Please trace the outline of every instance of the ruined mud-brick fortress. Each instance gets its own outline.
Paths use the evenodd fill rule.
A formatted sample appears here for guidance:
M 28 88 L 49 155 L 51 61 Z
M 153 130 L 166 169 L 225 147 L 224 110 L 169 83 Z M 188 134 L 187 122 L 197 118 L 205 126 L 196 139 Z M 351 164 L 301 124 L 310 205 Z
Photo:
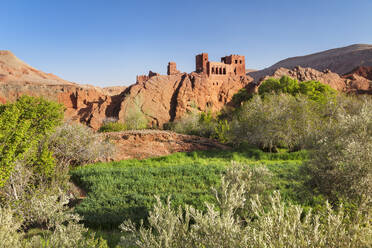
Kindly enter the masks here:
M 218 78 L 232 76 L 245 76 L 245 57 L 240 55 L 234 55 L 226 56 L 221 58 L 221 62 L 213 62 L 209 61 L 207 53 L 202 53 L 196 56 L 196 68 L 195 72 L 198 73 L 203 74 L 210 78 Z M 136 78 L 136 83 L 142 83 L 148 80 L 153 76 L 157 76 L 160 74 L 149 71 L 149 75 L 138 75 Z M 177 70 L 176 62 L 169 62 L 167 69 L 167 75 L 174 75 L 182 73 Z

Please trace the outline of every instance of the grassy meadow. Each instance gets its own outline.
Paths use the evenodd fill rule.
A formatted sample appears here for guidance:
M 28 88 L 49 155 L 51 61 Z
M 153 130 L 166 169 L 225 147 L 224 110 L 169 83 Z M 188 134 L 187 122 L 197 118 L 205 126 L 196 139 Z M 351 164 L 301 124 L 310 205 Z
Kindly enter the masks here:
M 308 157 L 306 151 L 288 153 L 285 149 L 278 153 L 266 153 L 256 148 L 242 147 L 238 149 L 206 151 L 197 151 L 186 153 L 176 153 L 168 156 L 139 160 L 125 160 L 117 162 L 99 163 L 78 167 L 71 172 L 72 179 L 76 184 L 87 192 L 87 197 L 75 208 L 76 212 L 84 218 L 84 224 L 95 230 L 99 230 L 107 237 L 107 230 L 112 230 L 114 238 L 118 226 L 125 220 L 130 219 L 139 224 L 141 219 L 146 220 L 151 209 L 155 202 L 155 194 L 165 201 L 169 195 L 174 207 L 187 205 L 191 205 L 205 212 L 205 202 L 215 203 L 215 199 L 211 189 L 219 186 L 222 174 L 232 162 L 246 164 L 250 166 L 262 166 L 268 168 L 272 175 L 270 182 L 270 191 L 279 190 L 285 199 L 296 203 L 311 204 L 305 201 L 310 198 L 301 198 L 304 192 L 303 179 L 300 172 L 301 163 Z

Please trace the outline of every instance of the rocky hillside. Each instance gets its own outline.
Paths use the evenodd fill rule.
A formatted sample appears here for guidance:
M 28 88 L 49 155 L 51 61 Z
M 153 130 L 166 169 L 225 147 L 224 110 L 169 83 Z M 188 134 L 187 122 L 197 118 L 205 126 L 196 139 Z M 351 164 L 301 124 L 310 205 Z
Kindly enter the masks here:
M 305 68 L 297 66 L 292 69 L 283 68 L 279 68 L 270 75 L 261 78 L 259 82 L 255 85 L 257 90 L 261 82 L 271 77 L 277 78 L 281 78 L 283 76 L 288 76 L 296 79 L 300 81 L 311 81 L 309 80 L 319 81 L 330 86 L 335 89 L 342 92 L 370 93 L 372 93 L 372 82 L 366 75 L 372 71 L 369 71 L 365 68 L 358 68 L 354 70 L 346 75 L 342 76 L 329 70 L 320 71 L 310 68 Z
M 54 100 L 60 102 L 66 107 L 65 116 L 66 120 L 78 121 L 89 124 L 93 127 L 98 128 L 101 124 L 102 120 L 108 117 L 117 115 L 116 107 L 122 98 L 120 94 L 126 87 L 100 88 L 87 85 L 81 85 L 66 81 L 52 74 L 45 73 L 34 68 L 26 64 L 9 51 L 0 51 L 0 103 L 12 102 L 22 95 L 41 96 L 50 100 Z
M 45 73 L 30 66 L 20 60 L 8 51 L 0 51 L 0 103 L 12 102 L 22 95 L 41 96 L 48 99 L 58 101 L 66 107 L 65 116 L 66 120 L 78 121 L 86 124 L 97 130 L 107 118 L 114 118 L 124 122 L 134 109 L 141 111 L 153 126 L 160 127 L 170 121 L 176 120 L 192 109 L 218 111 L 230 102 L 234 94 L 244 87 L 252 91 L 257 89 L 259 82 L 253 83 L 253 78 L 249 76 L 222 76 L 208 77 L 204 74 L 192 73 L 180 73 L 173 75 L 157 75 L 142 83 L 138 83 L 127 87 L 112 87 L 104 88 L 82 85 L 66 81 L 52 74 Z M 320 71 L 310 68 L 294 66 L 293 68 L 278 68 L 267 74 L 270 70 L 266 70 L 264 76 L 280 77 L 284 75 L 288 75 L 301 81 L 310 80 L 318 80 L 340 91 L 363 93 L 371 93 L 372 67 L 359 67 L 353 70 L 348 70 L 346 75 L 342 76 L 327 69 Z M 344 51 L 336 49 L 314 55 L 319 60 L 327 61 L 327 57 L 320 56 L 326 54 L 333 58 L 334 51 L 339 51 L 339 57 L 350 55 L 354 64 L 350 63 L 343 70 L 355 64 L 367 63 L 367 59 L 358 61 L 353 55 L 358 54 L 363 50 L 365 54 L 360 58 L 367 58 L 372 50 L 368 50 L 366 46 L 352 46 Z M 341 60 L 334 59 L 338 64 Z
M 372 66 L 372 45 L 362 44 L 356 44 L 350 46 L 328 50 L 321 52 L 303 56 L 288 58 L 277 63 L 267 68 L 262 70 L 249 73 L 249 75 L 254 78 L 256 82 L 260 80 L 263 76 L 271 75 L 279 68 L 284 68 L 293 69 L 297 66 L 308 67 L 321 71 L 329 69 L 331 71 L 341 75 L 350 72 L 357 67 L 362 66 Z
M 0 51 L 0 102 L 4 103 L 14 101 L 22 95 L 41 96 L 48 99 L 58 101 L 66 107 L 65 118 L 69 120 L 79 121 L 97 129 L 101 126 L 104 120 L 108 118 L 116 118 L 123 122 L 133 108 L 139 108 L 154 126 L 162 126 L 163 124 L 181 117 L 187 110 L 196 107 L 200 110 L 210 109 L 214 111 L 219 110 L 229 102 L 237 91 L 246 86 L 254 80 L 249 76 L 237 77 L 226 77 L 222 79 L 212 80 L 199 74 L 193 73 L 189 74 L 183 73 L 168 76 L 158 75 L 143 83 L 133 85 L 129 87 L 114 87 L 102 88 L 85 85 L 81 85 L 66 81 L 54 75 L 45 73 L 33 68 L 20 60 L 8 51 Z
M 165 123 L 179 118 L 188 111 L 197 108 L 203 111 L 208 109 L 212 111 L 216 111 L 220 110 L 231 101 L 233 95 L 242 88 L 247 86 L 254 80 L 248 76 L 242 77 L 238 76 L 234 77 L 221 77 L 221 79 L 212 79 L 208 78 L 204 75 L 195 73 L 181 73 L 176 75 L 161 75 L 152 77 L 147 81 L 143 83 L 133 85 L 125 91 L 126 96 L 121 103 L 119 115 L 119 120 L 124 120 L 133 107 L 137 105 L 148 118 L 154 126 L 161 126 Z

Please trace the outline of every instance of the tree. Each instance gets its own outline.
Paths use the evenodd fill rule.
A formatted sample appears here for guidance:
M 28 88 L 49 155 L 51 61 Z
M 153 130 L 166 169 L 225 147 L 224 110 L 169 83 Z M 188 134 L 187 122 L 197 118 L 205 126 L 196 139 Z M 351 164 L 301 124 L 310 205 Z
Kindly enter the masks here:
M 312 130 L 313 142 L 307 145 L 311 152 L 310 161 L 304 164 L 304 172 L 309 176 L 309 185 L 326 195 L 331 201 L 336 201 L 340 199 L 353 200 L 359 200 L 372 195 L 372 107 L 372 100 L 367 98 L 360 100 L 350 98 L 344 104 L 340 98 L 339 103 L 333 107 L 333 117 L 323 122 L 322 128 Z
M 63 106 L 57 103 L 45 100 L 42 98 L 36 98 L 27 96 L 23 96 L 14 103 L 7 104 L 0 106 L 0 188 L 7 181 L 17 160 L 27 159 L 29 164 L 41 173 L 49 173 L 51 164 L 45 160 L 52 160 L 51 154 L 45 151 L 46 147 L 38 147 L 39 143 L 43 137 L 52 131 L 63 119 Z
M 322 83 L 318 81 L 311 81 L 297 82 L 299 81 L 288 76 L 284 76 L 279 79 L 274 78 L 270 78 L 264 81 L 259 87 L 258 91 L 259 95 L 263 96 L 266 94 L 271 94 L 273 93 L 278 94 L 282 93 L 289 94 L 293 96 L 300 94 L 306 96 L 310 99 L 314 101 L 323 103 L 328 100 L 335 97 L 337 95 L 337 91 L 333 89 L 328 85 Z
M 232 122 L 230 129 L 230 140 L 236 143 L 248 142 L 250 144 L 272 151 L 279 147 L 287 147 L 291 149 L 295 149 L 302 148 L 305 139 L 308 132 L 316 126 L 318 115 L 313 111 L 312 104 L 306 97 L 296 97 L 286 94 L 266 94 L 263 99 L 257 95 L 247 102 L 243 104 Z

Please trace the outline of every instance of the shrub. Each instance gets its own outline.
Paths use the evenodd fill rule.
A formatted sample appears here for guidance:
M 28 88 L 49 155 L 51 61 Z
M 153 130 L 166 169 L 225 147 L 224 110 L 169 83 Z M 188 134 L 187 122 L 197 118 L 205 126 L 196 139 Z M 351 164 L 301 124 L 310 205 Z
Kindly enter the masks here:
M 59 194 L 54 192 L 47 192 L 38 192 L 31 198 L 26 216 L 26 222 L 30 225 L 37 225 L 45 228 L 49 232 L 44 232 L 39 235 L 33 237 L 30 241 L 32 247 L 77 247 L 81 248 L 88 247 L 97 247 L 104 248 L 108 247 L 105 240 L 100 239 L 96 239 L 94 233 L 90 234 L 88 233 L 88 229 L 78 222 L 82 221 L 79 215 L 71 213 L 67 205 L 69 198 L 61 192 Z
M 87 229 L 82 226 L 84 225 L 79 224 L 80 218 L 78 215 L 69 213 L 66 205 L 68 198 L 63 194 L 57 194 L 44 191 L 43 194 L 37 194 L 31 197 L 28 207 L 23 213 L 7 208 L 0 207 L 0 247 L 29 248 L 36 248 L 40 247 L 51 248 L 59 247 L 100 248 L 108 248 L 106 242 L 100 239 L 96 239 L 93 234 L 89 234 Z M 41 234 L 33 235 L 30 237 L 23 232 L 23 227 L 36 224 L 43 226 L 45 229 Z M 24 217 L 24 219 L 14 217 L 16 216 Z
M 2 166 L 0 168 L 0 187 L 3 186 L 10 176 L 13 170 L 16 161 L 25 159 L 27 154 L 27 163 L 40 173 L 49 174 L 54 164 L 53 159 L 51 155 L 44 146 L 39 146 L 39 142 L 60 123 L 63 117 L 63 110 L 62 105 L 39 98 L 23 96 L 14 103 L 7 104 L 0 106 L 0 162 Z
M 226 143 L 228 141 L 227 136 L 230 126 L 228 121 L 224 119 L 220 119 L 219 116 L 214 117 L 210 111 L 205 112 L 201 112 L 191 111 L 187 115 L 176 121 L 170 125 L 170 129 L 178 133 L 182 133 L 192 135 L 203 136 L 201 137 L 211 138 L 215 139 L 222 143 Z
M 288 94 L 295 95 L 299 93 L 299 85 L 298 80 L 292 78 L 287 76 L 284 76 L 279 79 L 274 78 L 270 78 L 261 83 L 261 84 L 258 89 L 258 93 L 261 95 L 268 94 L 276 93 L 275 94 L 285 93 Z
M 337 91 L 333 89 L 328 85 L 321 83 L 318 81 L 307 81 L 305 82 L 300 82 L 299 85 L 299 92 L 304 95 L 308 97 L 312 100 L 316 102 L 323 103 L 325 103 L 331 99 L 335 99 L 336 94 L 337 96 Z
M 266 95 L 264 99 L 259 96 L 255 96 L 249 101 L 243 104 L 231 124 L 229 135 L 229 139 L 234 143 L 238 143 L 247 142 L 252 145 L 258 146 L 269 151 L 274 151 L 279 147 L 287 147 L 291 149 L 298 149 L 303 147 L 307 134 L 311 129 L 315 128 L 318 122 L 317 115 L 312 108 L 312 103 L 308 101 L 305 97 L 296 97 L 289 95 L 282 94 L 276 95 Z
M 276 192 L 270 199 L 270 207 L 265 207 L 257 195 L 246 198 L 245 191 L 253 184 L 250 179 L 239 176 L 244 172 L 243 167 L 237 168 L 232 167 L 222 179 L 221 186 L 216 197 L 219 207 L 206 203 L 207 209 L 205 213 L 196 209 L 192 206 L 187 206 L 183 212 L 180 207 L 177 211 L 172 208 L 169 198 L 166 204 L 163 204 L 159 198 L 154 206 L 154 210 L 150 212 L 149 221 L 150 227 L 146 228 L 142 224 L 138 230 L 133 223 L 129 221 L 124 222 L 120 227 L 125 234 L 122 238 L 120 246 L 126 247 L 130 245 L 135 247 L 249 247 L 368 247 L 372 244 L 370 211 L 361 211 L 352 217 L 345 214 L 342 207 L 337 212 L 326 203 L 326 210 L 320 214 L 315 214 L 310 211 L 306 215 L 300 206 L 290 204 L 286 205 L 281 200 L 280 194 Z M 248 207 L 254 213 L 254 218 L 242 218 L 236 214 L 238 210 Z
M 261 83 L 258 89 L 258 93 L 263 96 L 266 94 L 273 94 L 271 93 L 279 94 L 283 93 L 288 94 L 295 96 L 299 94 L 306 96 L 311 100 L 322 103 L 324 103 L 328 100 L 335 97 L 337 95 L 337 91 L 333 89 L 328 85 L 321 83 L 318 81 L 311 81 L 297 82 L 299 81 L 288 76 L 284 76 L 279 79 L 274 78 L 270 78 Z
M 0 247 L 11 247 L 18 248 L 22 247 L 22 233 L 18 232 L 20 230 L 22 222 L 19 219 L 15 218 L 14 213 L 10 208 L 5 208 L 0 205 Z
M 206 137 L 210 137 L 213 133 L 215 126 L 215 124 L 214 119 L 210 111 L 206 113 L 202 112 L 200 113 L 195 110 L 193 110 L 186 115 L 184 116 L 180 119 L 175 121 L 172 127 L 172 130 L 178 133 L 181 133 Z
M 241 105 L 242 103 L 247 101 L 251 99 L 252 98 L 254 94 L 249 93 L 246 88 L 241 88 L 237 93 L 233 95 L 232 99 L 232 103 L 237 107 Z
M 53 153 L 58 162 L 59 167 L 65 167 L 79 165 L 92 162 L 99 158 L 103 158 L 109 155 L 113 152 L 113 145 L 109 141 L 105 140 L 103 136 L 94 132 L 93 130 L 81 124 L 65 123 L 56 129 L 56 131 L 51 135 L 47 141 L 49 148 Z
M 310 178 L 310 185 L 326 195 L 333 201 L 339 198 L 354 199 L 364 198 L 372 195 L 372 107 L 372 100 L 369 98 L 364 98 L 360 100 L 352 99 L 345 99 L 340 101 L 337 106 L 330 108 L 333 113 L 333 118 L 323 124 L 323 128 L 317 130 L 313 130 L 314 142 L 309 144 L 311 151 L 310 161 L 304 165 L 305 171 Z
M 108 122 L 103 124 L 98 131 L 101 132 L 117 132 L 124 131 L 128 129 L 126 124 L 118 122 Z

